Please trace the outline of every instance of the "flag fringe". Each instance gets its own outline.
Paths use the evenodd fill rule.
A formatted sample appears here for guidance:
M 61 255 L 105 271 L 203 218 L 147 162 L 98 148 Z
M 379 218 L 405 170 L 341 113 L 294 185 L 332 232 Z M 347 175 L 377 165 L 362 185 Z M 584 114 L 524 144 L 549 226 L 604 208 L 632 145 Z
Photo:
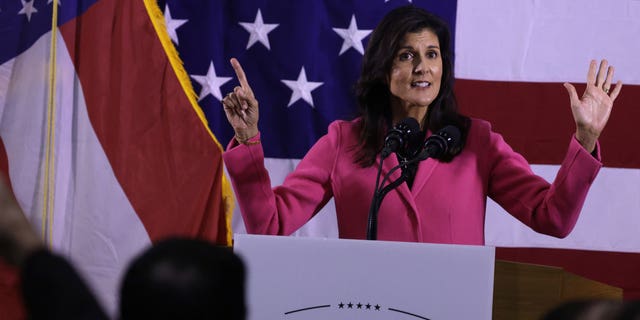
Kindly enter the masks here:
M 224 149 L 210 129 L 206 118 L 196 99 L 196 94 L 191 84 L 191 82 L 177 51 L 171 40 L 167 31 L 163 14 L 155 0 L 144 0 L 145 7 L 159 39 L 174 71 L 193 109 L 201 120 L 204 127 L 222 153 Z M 222 175 L 222 199 L 223 203 L 227 234 L 226 239 L 228 247 L 232 245 L 231 222 L 233 209 L 235 203 L 231 186 L 223 172 Z

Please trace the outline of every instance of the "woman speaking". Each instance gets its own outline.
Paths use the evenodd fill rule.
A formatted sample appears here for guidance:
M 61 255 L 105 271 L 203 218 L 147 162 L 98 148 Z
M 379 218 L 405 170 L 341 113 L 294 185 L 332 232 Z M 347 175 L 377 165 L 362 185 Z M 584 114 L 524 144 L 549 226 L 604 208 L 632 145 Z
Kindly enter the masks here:
M 490 197 L 512 215 L 535 231 L 557 237 L 565 237 L 573 229 L 588 191 L 601 166 L 597 140 L 607 122 L 612 106 L 622 87 L 620 82 L 611 88 L 614 70 L 604 59 L 599 66 L 593 60 L 588 69 L 586 90 L 580 97 L 572 84 L 565 83 L 576 128 L 557 176 L 552 185 L 532 172 L 526 160 L 509 146 L 487 121 L 465 117 L 458 113 L 453 87 L 454 79 L 450 31 L 442 20 L 420 8 L 405 6 L 389 12 L 374 30 L 363 58 L 362 69 L 356 88 L 359 116 L 351 121 L 336 121 L 331 124 L 326 135 L 319 139 L 281 186 L 271 188 L 258 129 L 259 103 L 239 62 L 235 58 L 230 61 L 241 84 L 223 98 L 224 111 L 236 134 L 223 155 L 248 232 L 258 234 L 289 235 L 308 221 L 333 197 L 335 202 L 340 238 L 364 239 L 367 233 L 367 222 L 380 164 L 382 176 L 389 175 L 392 180 L 402 177 L 404 182 L 389 192 L 379 206 L 377 239 L 386 240 L 483 245 L 486 198 Z M 380 153 L 385 146 L 385 137 L 407 118 L 416 119 L 419 128 L 417 138 L 421 144 L 445 127 L 453 126 L 460 131 L 459 142 L 438 159 L 430 158 L 391 172 L 394 167 L 407 163 L 403 151 L 381 160 Z

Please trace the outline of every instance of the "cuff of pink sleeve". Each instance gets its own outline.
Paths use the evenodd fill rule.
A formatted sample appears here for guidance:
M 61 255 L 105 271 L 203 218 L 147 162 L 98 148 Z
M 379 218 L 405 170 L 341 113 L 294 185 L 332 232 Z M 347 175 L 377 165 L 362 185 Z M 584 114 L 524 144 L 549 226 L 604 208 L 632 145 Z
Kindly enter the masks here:
M 229 151 L 234 148 L 244 145 L 253 145 L 260 144 L 261 139 L 261 135 L 259 131 L 258 134 L 255 136 L 247 140 L 243 143 L 240 143 L 235 137 L 231 139 L 227 146 L 226 150 Z
M 576 149 L 578 153 L 585 154 L 589 154 L 591 159 L 592 159 L 601 165 L 602 163 L 599 141 L 596 141 L 596 144 L 594 149 L 593 152 L 589 153 L 580 143 L 577 139 L 574 134 L 571 140 L 570 147 L 572 149 Z

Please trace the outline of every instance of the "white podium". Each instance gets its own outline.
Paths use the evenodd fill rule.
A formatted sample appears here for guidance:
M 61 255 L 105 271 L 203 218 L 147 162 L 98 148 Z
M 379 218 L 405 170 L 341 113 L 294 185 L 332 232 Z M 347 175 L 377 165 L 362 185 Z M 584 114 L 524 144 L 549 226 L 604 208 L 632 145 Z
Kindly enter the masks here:
M 274 320 L 278 319 L 301 320 L 354 320 L 363 319 L 372 320 L 461 319 L 488 320 L 492 318 L 492 310 L 495 252 L 493 247 L 374 241 L 264 236 L 235 234 L 234 249 L 243 259 L 247 267 L 247 297 L 250 320 Z

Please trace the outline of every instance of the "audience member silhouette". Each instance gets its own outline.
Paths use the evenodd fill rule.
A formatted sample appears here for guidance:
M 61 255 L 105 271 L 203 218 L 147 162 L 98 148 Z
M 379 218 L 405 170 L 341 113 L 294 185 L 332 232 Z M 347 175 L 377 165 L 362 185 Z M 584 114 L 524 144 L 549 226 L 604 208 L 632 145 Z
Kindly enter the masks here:
M 230 248 L 218 246 L 201 240 L 178 238 L 173 238 L 160 241 L 146 250 L 130 264 L 121 286 L 120 309 L 120 319 L 152 319 L 156 320 L 181 319 L 211 319 L 244 320 L 246 315 L 245 298 L 245 269 L 242 260 L 232 252 Z M 32 320 L 51 319 L 73 320 L 78 319 L 94 320 L 109 319 L 87 285 L 67 259 L 49 250 L 41 241 L 17 203 L 4 179 L 0 176 L 0 258 L 20 269 L 22 295 L 28 318 Z
M 599 299 L 591 300 L 577 300 L 561 304 L 547 313 L 541 320 L 640 320 L 640 302 L 636 301 L 626 301 Z
M 133 261 L 126 274 L 121 289 L 120 315 L 122 320 L 143 319 L 222 319 L 237 320 L 245 319 L 246 312 L 244 303 L 245 271 L 242 261 L 228 248 L 213 246 L 207 242 L 187 239 L 169 239 L 155 245 Z

